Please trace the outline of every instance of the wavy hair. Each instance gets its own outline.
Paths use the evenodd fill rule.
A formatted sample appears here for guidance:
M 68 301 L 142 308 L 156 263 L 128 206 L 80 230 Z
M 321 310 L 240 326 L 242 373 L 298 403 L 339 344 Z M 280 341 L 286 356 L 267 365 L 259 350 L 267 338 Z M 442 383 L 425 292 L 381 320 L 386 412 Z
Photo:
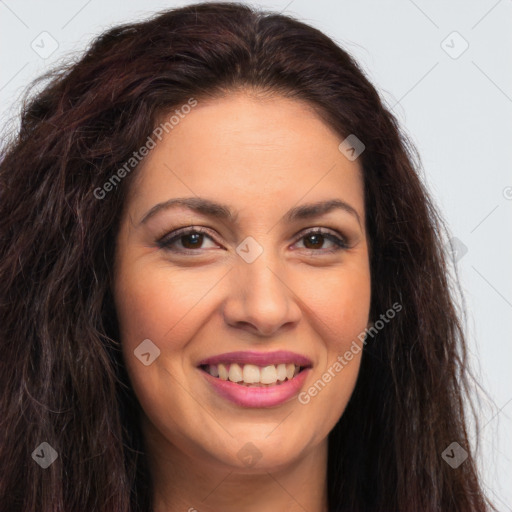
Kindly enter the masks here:
M 426 511 L 481 512 L 492 509 L 482 490 L 475 461 L 469 447 L 465 402 L 471 377 L 466 362 L 465 335 L 441 235 L 447 230 L 419 176 L 418 154 L 357 63 L 325 34 L 286 15 L 265 12 L 237 3 L 203 3 L 162 12 L 145 21 L 114 27 L 96 38 L 80 59 L 45 75 L 23 105 L 19 130 L 3 144 L 0 166 L 0 354 L 0 500 L 4 511 L 72 512 L 90 510 L 101 512 L 149 512 L 152 508 L 152 489 L 139 423 L 140 407 L 130 386 L 121 355 L 118 324 L 111 291 L 115 242 L 120 219 L 137 167 L 100 200 L 95 193 L 143 145 L 161 117 L 189 100 L 221 97 L 243 88 L 307 101 L 342 139 L 354 133 L 367 147 L 361 156 L 371 271 L 371 320 L 399 301 L 404 310 L 365 345 L 357 384 L 346 410 L 329 435 L 328 490 L 329 511 Z M 455 470 L 442 459 L 442 451 L 455 440 L 470 453 L 467 459 Z M 57 460 L 44 471 L 30 456 L 45 441 L 59 454 Z

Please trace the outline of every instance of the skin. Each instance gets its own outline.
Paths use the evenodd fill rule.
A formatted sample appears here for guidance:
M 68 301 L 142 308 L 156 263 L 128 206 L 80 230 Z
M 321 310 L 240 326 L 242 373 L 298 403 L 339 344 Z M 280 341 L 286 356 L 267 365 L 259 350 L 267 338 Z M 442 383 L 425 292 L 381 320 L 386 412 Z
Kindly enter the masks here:
M 369 323 L 370 273 L 366 231 L 362 171 L 358 160 L 350 161 L 337 149 L 343 138 L 329 128 L 306 103 L 275 95 L 264 97 L 242 90 L 208 102 L 202 101 L 148 154 L 139 170 L 124 211 L 117 242 L 114 293 L 126 367 L 144 414 L 142 425 L 154 487 L 156 511 L 296 511 L 323 512 L 327 510 L 327 436 L 341 416 L 354 388 L 360 365 L 360 351 L 304 406 L 296 398 L 273 408 L 246 408 L 233 404 L 217 394 L 195 366 L 201 359 L 230 351 L 247 350 L 263 351 L 288 350 L 309 356 L 314 365 L 302 390 L 306 390 L 343 355 Z M 225 204 L 238 214 L 234 222 L 204 216 L 182 207 L 161 211 L 141 224 L 143 217 L 153 206 L 173 198 L 198 196 Z M 351 204 L 360 218 L 338 208 L 319 217 L 286 223 L 282 217 L 293 206 L 335 198 Z M 209 228 L 201 244 L 188 237 L 176 239 L 170 251 L 156 244 L 167 233 L 189 226 Z M 304 231 L 318 227 L 348 240 L 349 248 L 327 253 L 336 245 L 325 237 L 322 242 L 303 235 Z M 263 247 L 263 253 L 250 264 L 237 254 L 236 247 L 249 235 Z M 146 367 L 133 353 L 144 339 L 149 339 L 160 349 L 160 355 Z M 250 467 L 236 455 L 250 441 L 262 458 Z M 188 249 L 199 255 L 182 254 Z

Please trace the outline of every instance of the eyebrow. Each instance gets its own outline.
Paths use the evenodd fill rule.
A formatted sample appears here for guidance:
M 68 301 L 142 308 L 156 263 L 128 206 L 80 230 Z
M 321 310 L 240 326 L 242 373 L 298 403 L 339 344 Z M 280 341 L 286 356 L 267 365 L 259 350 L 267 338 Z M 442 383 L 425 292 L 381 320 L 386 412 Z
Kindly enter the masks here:
M 234 222 L 238 218 L 238 213 L 235 214 L 228 206 L 203 198 L 197 197 L 186 197 L 184 198 L 174 198 L 156 205 L 144 214 L 139 224 L 143 224 L 160 212 L 166 210 L 177 207 L 184 207 L 203 215 L 223 220 Z M 329 200 L 306 204 L 292 208 L 284 216 L 284 221 L 290 223 L 299 220 L 309 219 L 323 215 L 337 209 L 347 212 L 356 218 L 361 228 L 362 227 L 360 217 L 356 209 L 346 202 L 339 199 L 331 199 Z

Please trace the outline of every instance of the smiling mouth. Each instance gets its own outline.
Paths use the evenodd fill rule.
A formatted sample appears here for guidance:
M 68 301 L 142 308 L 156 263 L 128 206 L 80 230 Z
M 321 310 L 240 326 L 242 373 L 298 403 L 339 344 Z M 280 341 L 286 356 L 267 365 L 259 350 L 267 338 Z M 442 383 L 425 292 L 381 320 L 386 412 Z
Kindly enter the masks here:
M 236 363 L 228 364 L 221 364 L 212 364 L 200 365 L 199 368 L 213 377 L 247 387 L 267 387 L 278 386 L 287 381 L 291 380 L 308 367 L 300 366 L 293 363 L 261 366 L 250 364 L 241 365 Z

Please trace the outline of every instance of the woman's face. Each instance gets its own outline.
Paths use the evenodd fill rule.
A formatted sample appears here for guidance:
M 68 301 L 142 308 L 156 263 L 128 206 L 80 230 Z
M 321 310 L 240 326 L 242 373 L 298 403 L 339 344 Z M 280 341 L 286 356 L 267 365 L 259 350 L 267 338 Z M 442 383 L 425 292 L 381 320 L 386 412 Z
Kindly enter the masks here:
M 114 292 L 126 368 L 144 413 L 143 428 L 160 452 L 242 471 L 271 470 L 291 464 L 319 447 L 342 414 L 354 388 L 360 365 L 359 335 L 367 327 L 370 303 L 370 274 L 365 219 L 362 172 L 358 160 L 351 161 L 337 149 L 342 140 L 303 103 L 277 96 L 262 101 L 242 92 L 209 102 L 200 102 L 146 155 L 128 199 L 117 242 Z M 194 209 L 171 201 L 177 198 L 219 205 Z M 179 229 L 191 226 L 205 233 L 174 236 Z M 331 200 L 343 206 L 323 211 L 321 204 Z M 294 378 L 295 366 L 306 367 Z M 319 203 L 319 209 L 299 209 Z

